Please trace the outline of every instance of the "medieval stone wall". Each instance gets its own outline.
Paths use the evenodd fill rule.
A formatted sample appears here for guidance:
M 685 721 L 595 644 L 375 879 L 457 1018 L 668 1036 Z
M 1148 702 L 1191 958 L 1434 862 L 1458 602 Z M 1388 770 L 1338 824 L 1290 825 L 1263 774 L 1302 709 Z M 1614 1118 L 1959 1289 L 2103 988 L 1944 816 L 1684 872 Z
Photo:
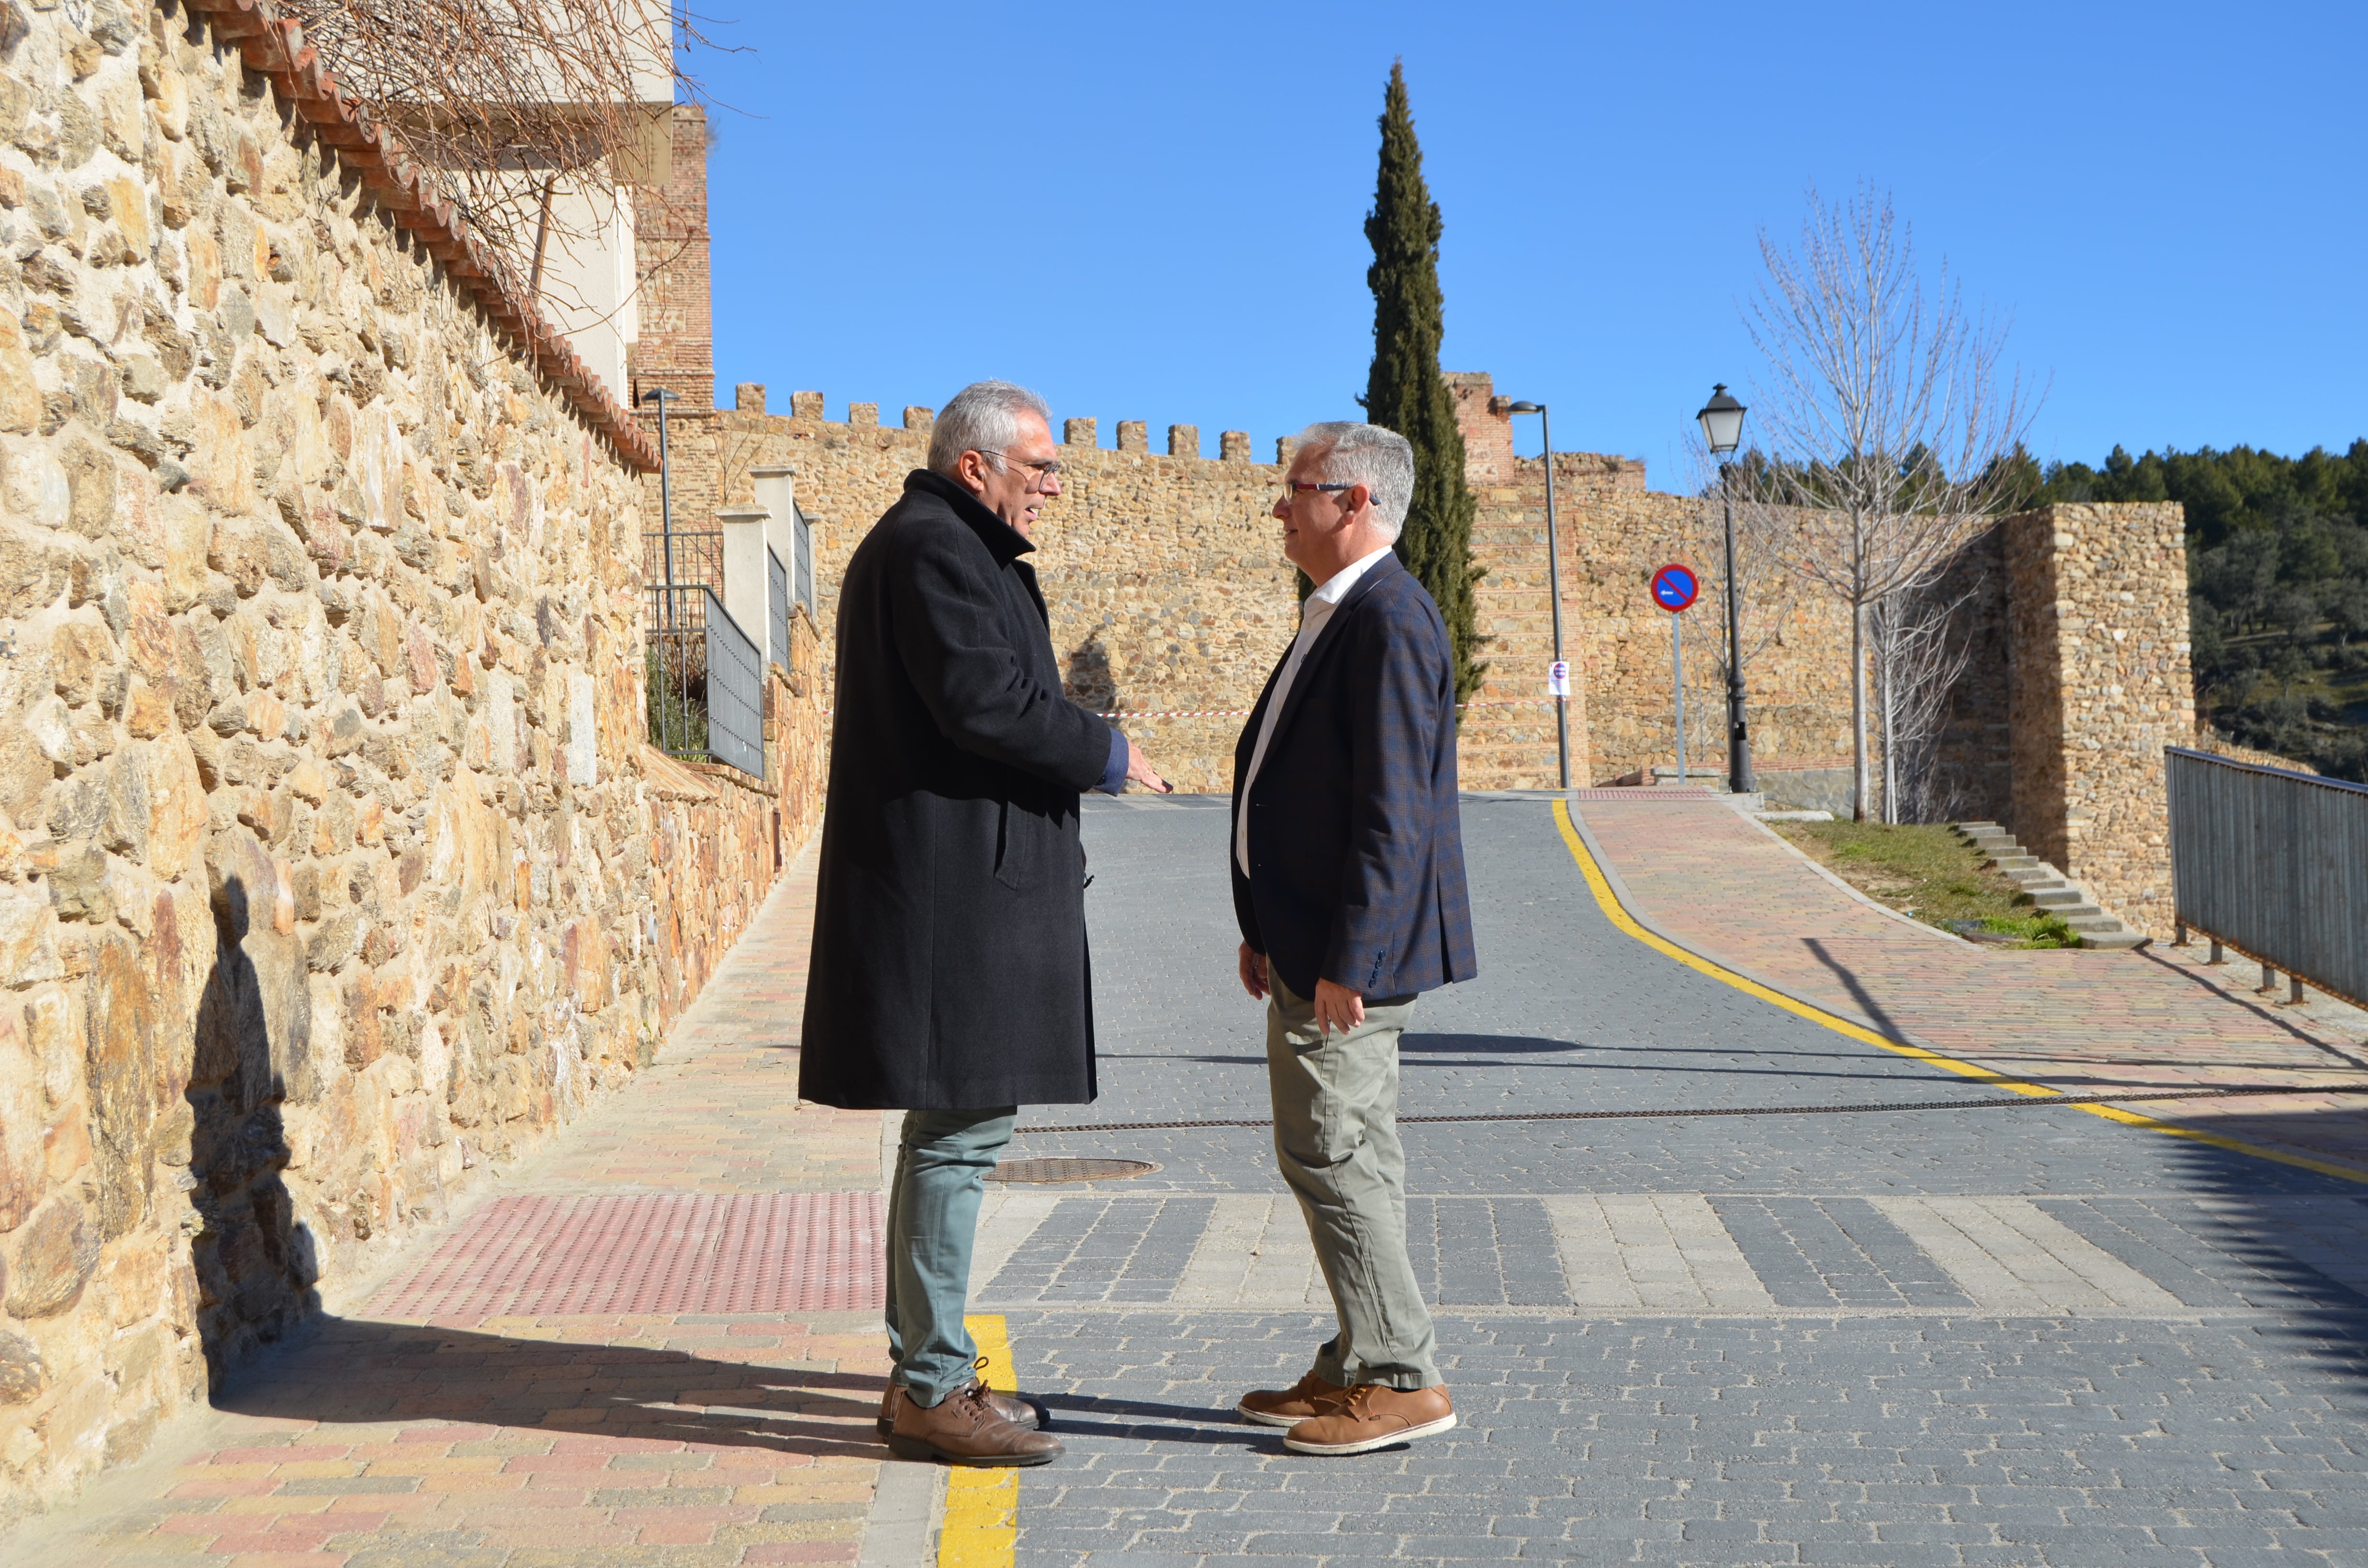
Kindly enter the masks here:
M 1184 790 L 1230 790 L 1232 748 L 1243 718 L 1297 625 L 1296 581 L 1269 514 L 1281 469 L 1250 460 L 1247 436 L 1223 432 L 1218 460 L 1201 459 L 1198 429 L 1173 426 L 1162 455 L 1140 422 L 1119 422 L 1116 448 L 1101 447 L 1099 420 L 1064 420 L 1064 494 L 1041 516 L 1037 555 L 1072 696 L 1103 711 L 1205 716 L 1133 718 L 1122 724 Z M 1675 761 L 1668 616 L 1651 605 L 1645 583 L 1658 564 L 1682 558 L 1702 574 L 1702 601 L 1687 614 L 1688 759 L 1697 767 L 1724 760 L 1723 581 L 1716 517 L 1697 499 L 1646 491 L 1641 463 L 1596 454 L 1558 453 L 1556 464 L 1565 645 L 1577 674 L 1569 719 L 1575 782 L 1606 779 Z M 1546 584 L 1543 463 L 1513 457 L 1508 417 L 1484 376 L 1459 376 L 1470 474 L 1480 503 L 1474 527 L 1481 628 L 1491 669 L 1461 728 L 1461 781 L 1475 789 L 1549 787 L 1555 781 L 1554 709 L 1543 693 L 1553 639 Z M 851 403 L 847 422 L 823 419 L 821 393 L 792 392 L 788 416 L 764 414 L 765 390 L 742 387 L 736 409 L 676 426 L 674 493 L 677 528 L 712 527 L 714 507 L 752 501 L 751 468 L 776 462 L 794 466 L 799 506 L 815 519 L 817 611 L 827 629 L 846 559 L 925 457 L 931 410 L 907 406 L 903 427 L 881 425 L 877 403 Z M 1847 615 L 1827 601 L 1787 591 L 1772 573 L 1747 579 L 1747 671 L 1757 755 L 1773 765 L 1830 761 L 1849 752 Z
M 2195 728 L 2187 612 L 2183 508 L 2176 503 L 2057 506 L 2008 518 L 1999 526 L 2008 596 L 2012 780 L 2009 824 L 2027 848 L 2092 888 L 2103 903 L 2138 930 L 2167 935 L 2171 911 L 2163 747 L 2192 743 Z
M 671 763 L 645 748 L 636 483 L 553 387 L 534 381 L 429 257 L 408 243 L 239 60 L 174 10 L 33 6 L 0 45 L 0 1522 L 142 1449 L 159 1419 L 205 1393 L 211 1375 L 364 1276 L 491 1165 L 514 1158 L 639 1065 L 747 919 L 815 816 L 822 735 L 817 641 L 805 624 L 799 671 L 772 684 L 775 785 Z
M 1670 617 L 1650 600 L 1651 574 L 1672 561 L 1692 567 L 1702 587 L 1696 606 L 1683 614 L 1687 765 L 1724 767 L 1725 751 L 1723 523 L 1713 502 L 1647 490 L 1642 462 L 1600 453 L 1557 452 L 1554 477 L 1565 651 L 1575 671 L 1570 719 L 1573 783 L 1604 782 L 1677 761 Z M 1549 787 L 1556 781 L 1553 708 L 1541 702 L 1554 648 L 1547 574 L 1544 461 L 1514 457 L 1509 409 L 1484 373 L 1452 376 L 1466 445 L 1468 478 L 1478 497 L 1473 549 L 1486 574 L 1476 588 L 1489 673 L 1464 723 L 1461 756 L 1470 776 L 1497 787 Z M 1789 587 L 1779 572 L 1752 572 L 1743 563 L 1746 696 L 1756 758 L 1776 767 L 1849 756 L 1849 616 L 1834 601 Z

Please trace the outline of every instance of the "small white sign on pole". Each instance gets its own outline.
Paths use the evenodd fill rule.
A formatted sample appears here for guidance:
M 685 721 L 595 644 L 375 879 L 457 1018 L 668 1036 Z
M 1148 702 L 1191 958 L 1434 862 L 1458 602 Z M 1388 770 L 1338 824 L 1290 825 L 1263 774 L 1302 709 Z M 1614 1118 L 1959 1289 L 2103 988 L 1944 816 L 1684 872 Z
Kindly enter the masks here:
M 1550 663 L 1548 684 L 1548 696 L 1559 699 L 1566 699 L 1570 696 L 1569 676 L 1569 666 L 1567 661 L 1556 660 Z

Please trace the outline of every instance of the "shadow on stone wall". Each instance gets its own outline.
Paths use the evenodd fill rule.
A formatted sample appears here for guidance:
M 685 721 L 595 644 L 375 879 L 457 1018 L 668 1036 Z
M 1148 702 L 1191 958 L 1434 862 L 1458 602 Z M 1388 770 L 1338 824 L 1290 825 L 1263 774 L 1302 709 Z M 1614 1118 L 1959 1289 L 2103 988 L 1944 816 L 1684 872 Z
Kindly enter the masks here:
M 219 877 L 211 892 L 217 951 L 199 1002 L 187 1100 L 192 1116 L 188 1197 L 201 1224 L 191 1246 L 199 1295 L 196 1323 L 214 1385 L 258 1344 L 278 1339 L 319 1308 L 317 1249 L 308 1228 L 294 1221 L 283 1173 L 290 1158 L 280 1109 L 289 1096 L 291 1063 L 305 1081 L 301 1020 L 309 1018 L 302 953 L 294 937 L 272 930 L 273 889 L 251 895 L 248 877 L 233 872 Z
M 1067 658 L 1064 685 L 1068 699 L 1098 713 L 1117 711 L 1117 694 L 1109 654 L 1098 632 L 1072 650 Z

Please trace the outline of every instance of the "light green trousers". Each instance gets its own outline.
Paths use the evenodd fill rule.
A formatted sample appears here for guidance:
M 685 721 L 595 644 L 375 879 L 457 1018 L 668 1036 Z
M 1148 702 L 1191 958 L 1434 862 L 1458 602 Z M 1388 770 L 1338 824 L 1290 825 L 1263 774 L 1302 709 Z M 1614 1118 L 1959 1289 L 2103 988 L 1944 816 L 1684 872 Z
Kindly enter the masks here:
M 1406 1248 L 1405 1154 L 1395 1126 L 1399 1078 L 1398 1040 L 1413 1011 L 1415 996 L 1365 1002 L 1365 1023 L 1350 1032 L 1318 1033 L 1311 1000 L 1299 997 L 1270 974 L 1268 1056 L 1278 1165 L 1300 1205 L 1336 1308 L 1339 1332 L 1316 1351 L 1313 1370 L 1328 1382 L 1346 1386 L 1376 1383 L 1404 1391 L 1440 1385 L 1433 1324 Z

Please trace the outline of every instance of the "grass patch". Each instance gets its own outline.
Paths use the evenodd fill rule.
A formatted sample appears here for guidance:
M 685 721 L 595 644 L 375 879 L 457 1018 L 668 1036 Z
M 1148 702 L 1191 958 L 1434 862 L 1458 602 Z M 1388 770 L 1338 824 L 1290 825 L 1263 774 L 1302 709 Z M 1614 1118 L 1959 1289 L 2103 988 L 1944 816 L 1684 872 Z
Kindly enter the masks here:
M 2010 881 L 1984 866 L 1985 856 L 1945 825 L 1900 825 L 1838 821 L 1829 823 L 1778 823 L 1770 825 L 1852 886 L 1879 902 L 1924 923 L 1966 936 L 2012 938 L 2001 945 L 2031 949 L 2077 948 L 2078 937 L 2059 916 L 2034 909 Z

